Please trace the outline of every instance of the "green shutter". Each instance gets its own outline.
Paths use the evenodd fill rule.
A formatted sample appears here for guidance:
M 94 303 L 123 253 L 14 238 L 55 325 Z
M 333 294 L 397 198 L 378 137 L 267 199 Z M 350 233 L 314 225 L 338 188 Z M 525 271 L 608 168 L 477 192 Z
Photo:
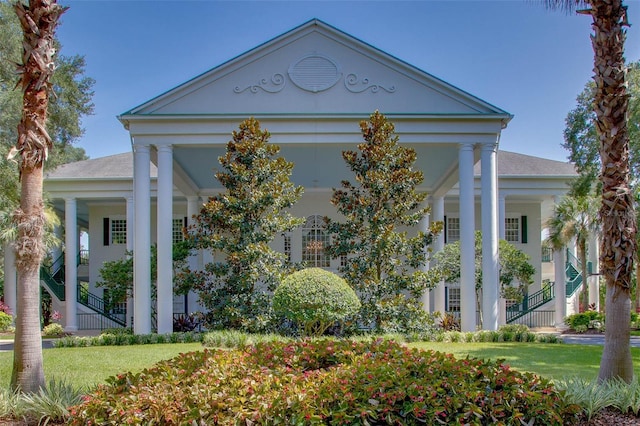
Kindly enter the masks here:
M 521 243 L 526 244 L 528 241 L 527 217 L 528 216 L 523 215 L 522 217 L 521 215 Z
M 444 242 L 446 245 L 447 241 L 447 217 L 445 214 L 444 219 L 443 229 L 444 237 Z
M 110 244 L 110 222 L 109 218 L 103 218 L 103 245 L 105 246 L 109 246 Z

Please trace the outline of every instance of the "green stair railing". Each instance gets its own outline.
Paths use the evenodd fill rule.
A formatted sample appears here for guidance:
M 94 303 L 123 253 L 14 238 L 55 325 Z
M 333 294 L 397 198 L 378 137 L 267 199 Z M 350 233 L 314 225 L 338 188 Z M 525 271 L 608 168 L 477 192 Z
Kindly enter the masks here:
M 577 270 L 573 264 L 569 263 L 566 268 L 566 275 L 567 279 L 566 286 L 566 297 L 568 298 L 574 295 L 581 286 L 583 281 L 583 278 L 581 272 Z
M 506 308 L 506 322 L 510 323 L 549 302 L 554 299 L 555 289 L 554 283 L 550 283 L 538 291 L 523 299 L 521 303 L 511 305 Z
M 65 288 L 64 283 L 61 283 L 56 280 L 51 273 L 48 267 L 43 265 L 40 269 L 40 278 L 45 284 L 52 293 L 61 301 L 65 301 Z
M 109 319 L 122 326 L 126 326 L 126 312 L 113 313 L 106 309 L 105 301 L 101 298 L 89 292 L 88 289 L 78 284 L 77 289 L 77 302 L 87 307 Z
M 49 264 L 43 264 L 40 269 L 40 279 L 49 290 L 61 301 L 65 301 L 64 262 L 64 253 L 60 257 Z M 87 288 L 77 283 L 77 302 L 110 320 L 122 326 L 126 326 L 126 312 L 111 312 L 105 308 L 105 303 L 103 299 L 89 292 Z M 88 255 L 88 251 L 81 251 L 77 256 L 78 265 L 87 263 Z

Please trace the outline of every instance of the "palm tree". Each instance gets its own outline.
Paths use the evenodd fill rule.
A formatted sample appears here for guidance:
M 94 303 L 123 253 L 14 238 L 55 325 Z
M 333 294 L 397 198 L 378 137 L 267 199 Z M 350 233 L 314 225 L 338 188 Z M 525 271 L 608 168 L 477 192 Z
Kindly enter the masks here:
M 581 264 L 584 294 L 588 295 L 587 276 L 588 272 L 587 263 L 587 243 L 591 234 L 598 231 L 598 199 L 592 196 L 586 195 L 568 195 L 561 200 L 554 208 L 553 214 L 546 224 L 549 232 L 548 241 L 555 250 L 564 247 L 575 238 L 578 251 L 578 258 Z M 558 296 L 562 295 L 559 291 Z
M 54 34 L 60 15 L 67 9 L 57 4 L 55 0 L 31 0 L 28 6 L 21 3 L 15 4 L 15 10 L 23 30 L 23 51 L 22 64 L 18 66 L 21 87 L 23 91 L 22 117 L 18 127 L 18 138 L 16 146 L 11 150 L 10 157 L 18 157 L 21 183 L 20 207 L 13 213 L 18 232 L 15 246 L 18 277 L 17 287 L 18 315 L 16 322 L 13 369 L 11 383 L 12 388 L 29 393 L 35 392 L 44 386 L 44 377 L 40 331 L 39 269 L 44 253 L 43 237 L 45 226 L 44 206 L 42 193 L 43 167 L 52 143 L 45 127 L 47 116 L 49 94 L 51 90 L 50 78 L 55 69 L 54 60 L 55 53 Z
M 572 11 L 585 6 L 579 13 L 591 15 L 593 22 L 592 26 L 594 33 L 591 38 L 594 52 L 594 79 L 596 86 L 594 105 L 596 130 L 600 143 L 602 198 L 599 215 L 602 229 L 601 242 L 600 271 L 606 282 L 606 298 L 605 302 L 606 320 L 605 344 L 599 372 L 599 380 L 603 381 L 615 378 L 630 382 L 633 376 L 633 368 L 630 350 L 630 292 L 632 281 L 634 253 L 636 249 L 636 225 L 633 194 L 629 182 L 629 134 L 627 123 L 629 97 L 626 84 L 626 68 L 624 60 L 624 43 L 626 36 L 623 26 L 628 26 L 627 9 L 622 0 L 544 0 L 547 7 Z

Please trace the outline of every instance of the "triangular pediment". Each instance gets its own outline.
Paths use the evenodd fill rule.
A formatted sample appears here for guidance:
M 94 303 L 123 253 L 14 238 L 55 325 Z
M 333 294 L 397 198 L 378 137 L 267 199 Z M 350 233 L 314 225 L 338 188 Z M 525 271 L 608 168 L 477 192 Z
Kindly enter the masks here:
M 367 114 L 376 109 L 386 113 L 400 114 L 457 115 L 507 115 L 506 112 L 318 20 L 312 20 L 213 69 L 129 111 L 123 115 L 208 115 L 231 114 L 253 115 L 274 114 Z

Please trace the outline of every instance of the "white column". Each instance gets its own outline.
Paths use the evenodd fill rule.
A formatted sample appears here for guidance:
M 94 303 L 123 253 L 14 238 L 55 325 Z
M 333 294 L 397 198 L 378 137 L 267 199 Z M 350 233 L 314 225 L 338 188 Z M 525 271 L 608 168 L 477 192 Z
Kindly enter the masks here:
M 567 328 L 563 320 L 566 316 L 566 293 L 565 270 L 565 248 L 554 249 L 554 264 L 555 282 L 554 286 L 555 308 L 555 327 L 560 330 Z
M 443 280 L 433 289 L 434 309 L 435 312 L 445 313 L 445 284 Z M 432 219 L 435 221 L 444 221 L 444 197 L 440 196 L 441 197 L 434 197 L 432 204 Z M 440 251 L 444 248 L 444 227 L 443 230 L 435 239 L 433 245 L 433 253 L 436 253 Z
M 158 153 L 157 224 L 157 330 L 159 334 L 171 333 L 173 329 L 173 265 L 172 254 L 173 238 L 172 231 L 173 209 L 173 159 L 171 146 L 158 146 Z
M 497 330 L 498 326 L 499 310 L 498 300 L 500 295 L 499 290 L 498 229 L 497 198 L 497 165 L 496 156 L 497 144 L 483 144 L 481 150 L 481 205 L 482 213 L 481 217 L 482 223 L 482 281 L 483 330 Z
M 599 243 L 597 233 L 594 232 L 590 237 L 588 245 L 589 254 L 588 259 L 592 266 L 592 275 L 588 276 L 589 294 L 589 304 L 595 304 L 595 311 L 599 311 L 599 275 L 597 275 L 599 271 Z
M 13 241 L 4 244 L 4 302 L 11 310 L 13 318 L 15 319 L 17 312 L 17 270 L 15 262 L 16 260 L 16 256 Z
M 475 227 L 474 182 L 473 170 L 474 166 L 473 144 L 461 144 L 459 150 L 459 172 L 460 204 L 459 202 L 461 259 L 460 282 L 461 310 L 461 332 L 476 331 L 476 304 L 475 281 L 475 259 L 474 236 Z
M 65 332 L 75 332 L 78 330 L 77 321 L 77 287 L 78 283 L 77 274 L 77 257 L 79 252 L 77 218 L 77 203 L 75 198 L 66 198 L 65 201 L 65 311 L 66 315 L 65 322 Z
M 421 296 L 421 302 L 424 312 L 430 312 L 431 308 L 431 292 L 428 288 Z M 424 232 L 426 235 L 429 231 L 430 214 L 427 214 L 420 220 L 418 225 L 419 231 Z M 429 269 L 429 265 L 428 258 L 429 255 L 427 246 L 424 247 L 425 264 L 421 268 L 422 271 L 426 273 Z M 421 206 L 423 208 L 429 205 L 425 201 L 425 204 Z
M 195 224 L 194 216 L 199 214 L 198 196 L 187 196 L 187 225 L 189 226 Z M 198 308 L 198 294 L 194 291 L 190 291 L 187 296 L 188 311 L 186 314 L 194 313 Z M 189 269 L 193 271 L 200 269 L 199 260 L 202 257 L 198 254 L 189 255 L 188 261 Z
M 134 223 L 135 219 L 134 212 L 135 211 L 133 193 L 126 198 L 126 250 L 129 252 L 133 252 L 134 248 Z M 127 291 L 126 308 L 126 316 L 125 320 L 127 328 L 133 328 L 134 306 L 134 301 L 132 296 Z
M 151 254 L 150 223 L 151 219 L 150 212 L 150 150 L 148 145 L 133 145 L 134 157 L 134 256 L 134 334 L 147 334 L 151 332 L 151 299 L 150 260 Z
M 498 217 L 499 239 L 504 240 L 506 232 L 505 229 L 506 207 L 506 198 L 504 194 L 500 194 L 498 200 L 498 208 L 499 210 Z

